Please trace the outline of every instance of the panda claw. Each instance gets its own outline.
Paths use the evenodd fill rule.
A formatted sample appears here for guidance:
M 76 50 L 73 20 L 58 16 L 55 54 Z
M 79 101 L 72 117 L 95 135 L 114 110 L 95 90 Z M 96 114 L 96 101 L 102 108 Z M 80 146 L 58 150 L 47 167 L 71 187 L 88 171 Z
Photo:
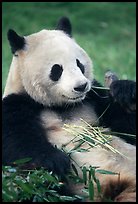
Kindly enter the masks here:
M 109 70 L 109 71 L 106 72 L 104 78 L 105 82 L 105 86 L 108 87 L 110 87 L 111 83 L 114 81 L 118 80 L 118 78 L 116 74 Z

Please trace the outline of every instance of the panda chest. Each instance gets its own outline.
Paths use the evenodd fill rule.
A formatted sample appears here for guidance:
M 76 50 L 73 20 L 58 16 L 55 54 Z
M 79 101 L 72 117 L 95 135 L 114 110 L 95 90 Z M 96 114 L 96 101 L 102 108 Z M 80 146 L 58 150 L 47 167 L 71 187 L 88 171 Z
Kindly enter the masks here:
M 58 146 L 56 147 L 61 148 L 67 144 L 69 144 L 68 146 L 69 150 L 73 145 L 71 141 L 73 140 L 75 136 L 66 130 L 65 125 L 73 125 L 80 126 L 78 125 L 84 126 L 85 124 L 82 120 L 82 119 L 88 123 L 98 125 L 97 121 L 97 117 L 94 111 L 90 106 L 83 105 L 80 107 L 76 107 L 69 110 L 62 110 L 61 114 L 58 110 L 58 114 L 56 111 L 52 110 L 46 110 L 42 112 L 40 116 L 42 123 L 42 125 L 45 131 L 45 135 L 52 144 Z

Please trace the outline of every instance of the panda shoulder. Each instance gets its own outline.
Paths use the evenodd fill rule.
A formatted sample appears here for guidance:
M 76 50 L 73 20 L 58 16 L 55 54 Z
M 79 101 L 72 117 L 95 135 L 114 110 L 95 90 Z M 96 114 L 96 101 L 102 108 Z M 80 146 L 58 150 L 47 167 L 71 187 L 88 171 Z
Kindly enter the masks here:
M 40 104 L 34 101 L 29 95 L 25 94 L 11 94 L 3 98 L 2 103 L 2 110 L 4 114 L 2 115 L 6 116 L 7 114 L 7 116 L 14 113 L 19 113 L 21 117 L 21 114 L 25 115 L 27 115 L 22 113 L 26 113 L 28 111 L 29 111 L 33 112 L 37 114 L 37 112 L 39 112 L 43 109 L 43 105 Z

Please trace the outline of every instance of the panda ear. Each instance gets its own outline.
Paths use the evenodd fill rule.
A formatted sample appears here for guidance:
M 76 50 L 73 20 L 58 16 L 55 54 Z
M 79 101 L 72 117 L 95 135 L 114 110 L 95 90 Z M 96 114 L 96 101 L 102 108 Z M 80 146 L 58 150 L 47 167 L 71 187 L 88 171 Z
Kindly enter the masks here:
M 72 37 L 72 28 L 70 20 L 66 17 L 61 17 L 63 18 L 59 19 L 56 29 L 58 30 L 62 30 L 63 31 L 71 37 Z
M 14 30 L 10 29 L 9 28 L 7 35 L 11 48 L 13 54 L 18 50 L 20 50 L 24 48 L 25 44 L 25 38 L 18 35 Z

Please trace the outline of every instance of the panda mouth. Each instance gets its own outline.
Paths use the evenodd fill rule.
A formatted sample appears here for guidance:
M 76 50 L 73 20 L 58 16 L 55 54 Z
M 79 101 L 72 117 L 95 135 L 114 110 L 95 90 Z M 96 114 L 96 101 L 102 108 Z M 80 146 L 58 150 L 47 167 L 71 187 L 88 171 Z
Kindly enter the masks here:
M 77 97 L 73 97 L 73 98 L 63 95 L 61 96 L 71 101 L 75 101 L 82 100 L 85 98 L 85 95 L 82 95 Z

